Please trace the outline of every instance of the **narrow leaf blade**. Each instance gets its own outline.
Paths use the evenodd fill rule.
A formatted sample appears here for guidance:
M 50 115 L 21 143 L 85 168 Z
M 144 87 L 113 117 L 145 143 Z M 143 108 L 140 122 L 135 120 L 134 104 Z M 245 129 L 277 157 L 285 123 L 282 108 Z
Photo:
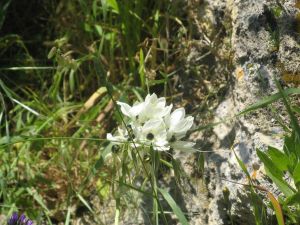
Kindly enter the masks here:
M 171 196 L 166 190 L 158 188 L 159 192 L 163 195 L 164 199 L 168 202 L 169 205 L 172 209 L 175 214 L 182 225 L 189 225 L 189 224 L 182 211 L 178 206 L 174 200 Z
M 275 197 L 274 197 L 272 193 L 268 192 L 267 194 L 274 208 L 278 224 L 279 225 L 285 225 L 284 220 L 284 219 L 281 207 L 279 203 Z

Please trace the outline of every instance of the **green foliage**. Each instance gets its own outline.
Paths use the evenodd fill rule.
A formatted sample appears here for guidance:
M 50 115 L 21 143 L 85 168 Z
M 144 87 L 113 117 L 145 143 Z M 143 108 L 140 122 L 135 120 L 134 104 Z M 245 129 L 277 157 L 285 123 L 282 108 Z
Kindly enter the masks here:
M 298 121 L 293 112 L 298 110 L 291 110 L 298 107 L 291 107 L 291 104 L 288 98 L 288 94 L 293 94 L 298 93 L 298 89 L 289 89 L 283 90 L 277 81 L 279 93 L 273 95 L 268 97 L 245 110 L 246 112 L 253 109 L 256 109 L 269 104 L 280 98 L 282 99 L 290 117 L 291 121 L 292 132 L 284 137 L 284 144 L 282 150 L 269 146 L 266 152 L 257 149 L 257 154 L 263 164 L 267 175 L 274 183 L 283 195 L 278 202 L 274 196 L 269 192 L 268 195 L 276 214 L 278 224 L 300 224 L 300 203 L 299 199 L 300 189 L 300 151 L 299 126 Z
M 273 147 L 269 147 L 268 151 L 265 153 L 257 149 L 257 154 L 263 163 L 267 174 L 276 185 L 281 192 L 283 193 L 284 197 L 280 203 L 284 214 L 286 218 L 286 224 L 298 224 L 300 221 L 299 213 L 300 215 L 300 201 L 295 201 L 300 194 L 299 177 L 300 172 L 299 169 L 299 154 L 297 144 L 298 140 L 296 139 L 294 134 L 291 136 L 286 136 L 284 144 L 284 149 L 281 151 Z M 293 212 L 289 210 L 293 207 Z
M 148 163 L 134 151 L 126 148 L 117 153 L 112 153 L 112 146 L 105 141 L 105 134 L 115 127 L 115 121 L 120 122 L 122 119 L 113 104 L 112 97 L 129 101 L 134 98 L 140 98 L 151 89 L 163 90 L 166 96 L 169 92 L 169 83 L 175 72 L 169 70 L 170 65 L 176 64 L 178 51 L 187 37 L 186 22 L 182 18 L 182 9 L 180 1 L 148 1 L 84 0 L 50 1 L 46 0 L 35 6 L 47 11 L 36 17 L 31 14 L 24 17 L 24 31 L 14 29 L 15 22 L 11 12 L 25 11 L 20 1 L 6 1 L 0 4 L 0 30 L 5 33 L 0 39 L 0 58 L 8 60 L 1 63 L 0 76 L 0 214 L 9 214 L 13 211 L 24 211 L 39 224 L 46 220 L 48 224 L 59 222 L 70 225 L 76 216 L 74 208 L 83 206 L 93 216 L 95 212 L 89 201 L 91 194 L 96 192 L 100 201 L 117 200 L 116 221 L 124 208 L 136 204 L 137 193 L 145 195 L 157 200 L 159 193 L 153 194 L 147 185 L 151 178 L 145 173 L 151 169 L 151 159 Z M 39 20 L 39 30 L 31 32 L 26 29 L 26 18 L 30 18 L 30 22 Z M 164 220 L 164 212 L 158 200 L 156 212 Z M 171 162 L 159 157 L 158 163 L 171 166 L 175 161 Z M 176 162 L 176 174 L 180 173 L 179 163 Z M 137 186 L 136 181 L 143 178 L 141 186 Z M 162 168 L 157 167 L 156 173 L 161 172 Z M 33 8 L 36 4 L 27 4 Z M 95 221 L 100 216 L 94 216 Z M 102 224 L 100 220 L 94 223 Z M 29 10 L 32 14 L 36 10 Z M 37 7 L 38 12 L 43 11 Z
M 182 225 L 187 225 L 189 224 L 183 213 L 176 203 L 173 199 L 171 195 L 166 190 L 162 189 L 158 189 L 170 206 Z

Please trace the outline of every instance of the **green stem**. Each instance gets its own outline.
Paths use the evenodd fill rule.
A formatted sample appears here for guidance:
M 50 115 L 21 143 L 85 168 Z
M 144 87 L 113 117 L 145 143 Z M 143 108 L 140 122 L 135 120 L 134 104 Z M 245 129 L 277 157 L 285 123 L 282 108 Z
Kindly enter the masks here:
M 159 204 L 157 184 L 157 178 L 159 166 L 159 153 L 153 149 L 152 145 L 150 148 L 152 161 L 152 173 L 151 179 L 152 177 L 153 191 L 153 196 L 157 196 L 156 197 L 151 199 L 153 199 L 153 223 L 157 225 L 159 225 L 158 210 L 159 212 Z M 161 213 L 163 213 L 162 211 Z
M 107 81 L 107 77 L 104 77 L 103 81 L 104 81 L 106 87 L 109 95 L 115 106 L 117 106 L 115 99 L 113 98 L 112 89 L 112 85 Z M 142 167 L 146 175 L 149 179 L 151 181 L 150 183 L 152 190 L 154 189 L 153 186 L 151 175 L 147 170 L 145 165 L 146 164 L 142 163 Z M 120 110 L 118 107 L 116 107 L 116 109 L 121 118 L 122 123 L 124 124 L 127 131 L 130 135 L 131 137 L 131 131 L 129 130 Z M 133 139 L 131 139 L 131 143 L 133 144 L 133 148 L 135 151 L 140 161 L 143 162 L 143 160 L 141 156 Z M 96 73 L 100 76 L 102 77 L 104 76 L 99 73 L 99 62 L 95 60 L 94 62 L 95 66 Z M 158 208 L 159 208 L 162 213 L 163 211 L 163 210 L 162 206 L 158 200 L 157 192 L 153 191 L 154 194 L 156 199 L 157 199 Z M 162 214 L 163 220 L 165 225 L 169 225 L 168 224 L 167 220 L 164 214 Z
M 117 225 L 119 224 L 120 210 L 120 198 L 116 198 L 116 206 L 115 215 L 115 219 L 114 224 Z

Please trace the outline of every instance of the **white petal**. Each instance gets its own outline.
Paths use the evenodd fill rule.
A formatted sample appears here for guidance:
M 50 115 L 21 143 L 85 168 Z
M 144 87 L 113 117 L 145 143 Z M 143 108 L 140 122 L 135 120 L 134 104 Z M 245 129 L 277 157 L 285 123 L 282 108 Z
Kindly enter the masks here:
M 155 142 L 153 145 L 153 149 L 159 151 L 166 151 L 170 149 L 169 145 L 168 147 L 168 142 L 166 141 L 161 141 L 159 142 Z
M 106 138 L 107 139 L 111 141 L 114 139 L 111 133 L 107 133 Z
M 194 118 L 191 116 L 188 117 L 182 120 L 173 127 L 172 127 L 174 132 L 176 133 L 185 132 L 186 132 L 192 127 Z M 172 121 L 171 122 L 172 124 Z
M 166 141 L 164 142 L 168 143 L 167 138 L 167 131 L 164 129 L 158 129 L 160 130 L 156 130 L 159 132 L 155 132 L 155 140 L 160 141 Z
M 131 112 L 131 106 L 128 105 L 128 104 L 121 102 L 117 102 L 118 106 L 119 105 L 122 112 L 125 116 L 132 117 Z
M 173 106 L 171 103 L 171 105 L 163 108 L 160 113 L 160 117 L 164 117 L 168 115 L 168 113 L 169 115 Z
M 197 150 L 192 147 L 196 144 L 192 142 L 181 141 L 177 141 L 172 143 L 171 142 L 171 147 L 175 149 L 181 151 L 190 152 L 194 152 Z
M 142 130 L 146 133 L 150 131 L 154 132 L 163 128 L 164 128 L 163 125 L 163 121 L 160 119 L 150 119 L 152 120 L 148 120 L 143 126 Z
M 170 126 L 174 126 L 180 122 L 185 116 L 185 112 L 184 108 L 179 108 L 175 110 L 171 113 L 170 124 Z
M 157 100 L 157 95 L 154 93 L 151 95 L 148 94 L 145 99 L 145 101 L 147 104 L 151 103 L 152 104 L 156 102 Z
M 163 97 L 162 97 L 158 99 L 156 103 L 157 105 L 157 107 L 161 107 L 161 108 L 165 107 L 166 103 L 166 99 Z
M 130 111 L 131 115 L 136 116 L 140 114 L 144 108 L 144 103 L 138 103 L 134 105 L 133 106 Z
M 126 129 L 124 128 L 118 127 L 117 130 L 118 128 L 118 132 L 119 136 L 123 136 L 125 140 L 125 137 L 128 133 Z
M 107 136 L 107 140 L 111 141 L 112 142 L 117 142 L 118 143 L 126 141 L 126 139 L 122 136 L 114 136 L 110 133 L 108 133 Z
M 171 117 L 170 114 L 168 114 L 164 117 L 164 121 L 167 128 L 170 128 L 170 121 Z

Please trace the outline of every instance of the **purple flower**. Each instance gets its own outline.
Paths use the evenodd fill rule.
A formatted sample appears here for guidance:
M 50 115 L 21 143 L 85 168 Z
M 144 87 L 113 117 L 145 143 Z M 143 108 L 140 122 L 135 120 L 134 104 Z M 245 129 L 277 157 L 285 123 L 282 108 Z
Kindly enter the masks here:
M 11 217 L 8 221 L 7 225 L 33 225 L 33 221 L 29 220 L 31 219 L 26 219 L 26 216 L 23 214 L 19 217 L 18 213 L 14 212 Z

